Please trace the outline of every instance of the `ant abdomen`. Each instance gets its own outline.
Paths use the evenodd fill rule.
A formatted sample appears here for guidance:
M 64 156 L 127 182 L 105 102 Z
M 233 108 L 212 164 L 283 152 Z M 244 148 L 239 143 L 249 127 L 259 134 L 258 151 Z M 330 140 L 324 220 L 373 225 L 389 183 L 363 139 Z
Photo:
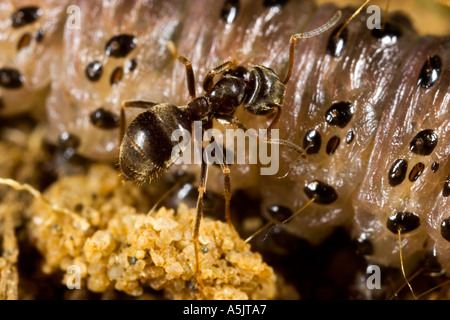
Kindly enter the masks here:
M 171 139 L 172 134 L 176 129 L 191 131 L 191 118 L 185 110 L 170 104 L 159 104 L 137 115 L 130 124 L 124 134 L 120 149 L 119 163 L 123 176 L 124 180 L 133 181 L 139 184 L 156 181 L 178 158 L 172 156 L 172 151 L 178 142 Z
M 244 102 L 244 108 L 251 113 L 260 115 L 264 115 L 272 112 L 275 106 L 281 106 L 283 103 L 285 92 L 285 85 L 281 82 L 279 78 L 272 69 L 258 65 L 260 66 L 255 66 L 250 70 L 249 83 L 250 88 Z

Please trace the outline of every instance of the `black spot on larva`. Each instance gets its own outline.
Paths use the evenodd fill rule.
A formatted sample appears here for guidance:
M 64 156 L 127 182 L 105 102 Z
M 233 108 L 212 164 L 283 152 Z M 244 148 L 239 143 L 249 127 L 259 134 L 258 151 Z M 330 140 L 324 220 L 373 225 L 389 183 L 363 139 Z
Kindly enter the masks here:
M 373 245 L 369 239 L 360 237 L 362 238 L 355 239 L 354 241 L 353 241 L 355 249 L 356 254 L 361 255 L 372 255 L 374 251 Z
M 401 159 L 397 159 L 391 167 L 388 174 L 389 183 L 391 186 L 395 186 L 401 183 L 402 183 L 405 178 L 407 170 L 408 164 L 406 160 Z
M 105 52 L 107 56 L 118 58 L 124 58 L 136 47 L 137 41 L 135 37 L 131 35 L 126 34 L 122 34 L 113 37 L 108 41 L 105 47 Z
M 354 132 L 351 130 L 347 133 L 346 140 L 347 144 L 350 144 L 353 140 L 355 136 Z
M 32 23 L 36 21 L 41 15 L 42 14 L 42 10 L 38 7 L 34 6 L 27 6 L 29 7 L 25 7 L 21 8 L 15 12 L 11 15 L 11 19 L 12 27 L 15 28 L 19 28 Z
M 421 131 L 414 137 L 410 143 L 410 151 L 416 154 L 426 156 L 431 154 L 435 148 L 438 142 L 438 135 L 432 130 L 428 129 Z
M 425 167 L 425 165 L 421 162 L 419 162 L 412 168 L 409 175 L 409 179 L 411 182 L 415 181 L 419 178 L 423 171 Z
M 292 216 L 293 213 L 291 209 L 287 207 L 282 205 L 277 205 L 275 204 L 268 207 L 267 206 L 267 210 L 272 218 L 276 219 L 278 222 L 282 222 Z
M 448 197 L 450 194 L 450 173 L 447 177 L 446 183 L 445 181 L 443 188 L 443 192 L 442 193 L 444 197 Z
M 335 154 L 334 153 L 338 147 L 340 142 L 340 138 L 338 136 L 334 136 L 329 139 L 329 140 L 326 147 L 326 153 L 329 155 Z
M 228 24 L 232 24 L 235 20 L 238 14 L 240 7 L 240 1 L 238 0 L 226 0 L 222 8 L 220 15 L 220 19 Z
M 4 68 L 0 69 L 0 86 L 9 89 L 17 89 L 22 87 L 24 79 L 20 72 L 18 70 L 9 68 Z
M 354 106 L 349 102 L 336 102 L 326 111 L 325 116 L 326 121 L 330 124 L 343 128 L 348 124 L 351 119 L 354 112 Z
M 441 228 L 440 232 L 442 237 L 446 240 L 450 242 L 450 218 L 447 218 L 443 220 L 441 224 Z
M 397 212 L 388 218 L 386 226 L 393 234 L 398 234 L 398 229 L 402 233 L 407 233 L 416 229 L 420 226 L 420 218 L 416 214 L 408 212 Z
M 433 162 L 431 166 L 431 169 L 433 173 L 437 172 L 437 171 L 439 168 L 439 162 L 435 161 L 437 162 Z
M 419 74 L 418 81 L 418 85 L 424 88 L 430 88 L 438 79 L 441 71 L 442 65 L 442 64 L 441 60 L 439 56 L 428 57 L 424 64 Z
M 431 273 L 441 273 L 442 271 L 442 267 L 438 261 L 438 259 L 437 254 L 435 250 L 431 250 L 426 252 L 423 264 L 426 270 L 426 272 Z
M 95 82 L 98 81 L 101 77 L 103 72 L 103 68 L 102 64 L 98 61 L 94 61 L 90 63 L 87 66 L 85 70 L 85 74 L 89 81 Z
M 76 149 L 79 147 L 80 143 L 80 138 L 75 135 L 69 132 L 64 132 L 59 135 L 58 140 L 59 146 L 63 149 Z
M 321 137 L 319 133 L 315 130 L 309 130 L 306 134 L 303 140 L 303 147 L 306 151 L 307 154 L 315 154 L 319 152 L 321 145 Z
M 90 120 L 92 124 L 98 128 L 106 130 L 113 129 L 117 128 L 119 125 L 119 116 L 110 111 L 106 110 L 105 109 L 101 107 L 96 110 L 90 114 Z
M 136 59 L 131 59 L 128 63 L 127 67 L 129 72 L 131 72 L 135 70 L 137 66 L 137 62 Z
M 304 189 L 305 194 L 311 199 L 315 198 L 314 202 L 321 204 L 330 204 L 334 202 L 338 197 L 336 192 L 333 187 L 332 187 L 327 184 L 317 180 L 314 180 L 306 185 Z
M 347 28 L 344 28 L 341 33 L 337 36 L 336 36 L 339 31 L 343 25 L 342 23 L 341 25 L 337 26 L 330 36 L 328 40 L 326 51 L 326 53 L 333 56 L 337 58 L 341 56 L 344 50 L 345 46 L 348 36 L 348 32 Z
M 22 35 L 22 36 L 19 40 L 17 44 L 17 49 L 18 51 L 28 46 L 31 42 L 32 37 L 30 33 L 26 33 Z
M 396 26 L 389 23 L 387 23 L 379 29 L 372 29 L 371 33 L 373 37 L 377 39 L 380 43 L 387 45 L 393 44 L 397 42 L 398 38 L 401 37 L 402 33 L 400 29 Z
M 117 85 L 121 80 L 123 76 L 123 68 L 119 66 L 120 67 L 116 67 L 112 73 L 110 79 L 110 85 L 113 86 Z
M 42 41 L 44 37 L 45 33 L 43 29 L 40 29 L 36 32 L 35 39 L 38 43 L 42 42 Z
M 289 1 L 287 0 L 264 0 L 263 3 L 263 5 L 267 8 L 273 7 L 277 7 L 281 8 L 285 6 L 285 4 Z

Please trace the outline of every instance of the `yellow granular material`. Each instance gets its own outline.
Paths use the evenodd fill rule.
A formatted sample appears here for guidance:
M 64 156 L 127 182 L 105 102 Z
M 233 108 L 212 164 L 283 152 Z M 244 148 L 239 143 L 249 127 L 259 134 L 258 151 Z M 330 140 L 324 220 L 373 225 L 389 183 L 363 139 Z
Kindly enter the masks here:
M 201 293 L 195 272 L 196 264 L 192 237 L 196 211 L 181 204 L 177 211 L 162 208 L 150 215 L 136 212 L 133 205 L 142 196 L 134 185 L 122 185 L 116 172 L 107 165 L 94 165 L 88 174 L 63 178 L 54 183 L 43 196 L 50 202 L 76 212 L 86 223 L 81 223 L 69 215 L 53 211 L 44 203 L 37 201 L 30 209 L 30 233 L 45 260 L 43 270 L 47 273 L 72 270 L 79 271 L 80 285 L 94 292 L 103 292 L 112 288 L 134 296 L 141 296 L 145 287 L 163 291 L 167 299 L 273 299 L 276 295 L 276 279 L 273 269 L 262 261 L 261 254 L 250 251 L 250 245 L 245 243 L 226 223 L 206 218 L 202 219 L 199 238 L 200 276 L 204 288 Z M 63 280 L 65 285 L 77 284 L 76 273 L 66 273 Z

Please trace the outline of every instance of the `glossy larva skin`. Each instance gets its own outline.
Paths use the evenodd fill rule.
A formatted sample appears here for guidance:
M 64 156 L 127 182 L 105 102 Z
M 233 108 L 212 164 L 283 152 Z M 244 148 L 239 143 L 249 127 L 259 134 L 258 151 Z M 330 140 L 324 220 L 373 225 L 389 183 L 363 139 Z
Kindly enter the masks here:
M 55 56 L 59 56 L 62 43 L 61 39 L 63 27 L 66 18 L 65 5 L 66 1 L 54 0 L 37 1 L 13 0 L 13 1 L 0 1 L 0 47 L 2 48 L 0 58 L 0 68 L 16 69 L 22 76 L 23 82 L 21 88 L 6 88 L 0 85 L 0 97 L 1 101 L 0 116 L 12 116 L 42 105 L 51 80 L 51 74 L 50 65 Z M 41 8 L 41 15 L 36 21 L 16 28 L 12 26 L 11 15 L 21 7 L 36 6 Z M 18 43 L 27 32 L 31 37 L 28 45 L 18 49 Z M 39 30 L 43 30 L 43 35 L 41 39 L 37 40 Z
M 338 199 L 329 205 L 313 204 L 293 220 L 287 227 L 290 231 L 315 243 L 321 242 L 336 225 L 350 225 L 353 214 L 351 198 L 357 190 L 366 171 L 373 140 L 393 82 L 398 70 L 392 67 L 400 64 L 417 39 L 417 35 L 401 16 L 392 16 L 391 22 L 397 21 L 401 28 L 402 36 L 394 45 L 383 45 L 372 36 L 365 24 L 366 15 L 361 15 L 348 26 L 348 38 L 341 57 L 335 57 L 326 53 L 328 40 L 335 28 L 314 38 L 302 41 L 299 45 L 292 81 L 287 86 L 284 114 L 279 125 L 281 137 L 290 140 L 303 147 L 303 139 L 309 130 L 316 130 L 321 137 L 321 146 L 317 153 L 306 153 L 306 159 L 299 160 L 285 179 L 262 178 L 267 180 L 264 199 L 265 205 L 269 206 L 275 203 L 288 205 L 291 209 L 296 210 L 305 204 L 309 199 L 303 191 L 305 184 L 315 180 L 321 181 L 333 187 L 338 195 Z M 325 113 L 334 102 L 351 102 L 354 109 L 351 119 L 343 128 L 326 122 Z M 322 6 L 313 17 L 308 29 L 319 26 L 327 21 L 337 9 L 335 6 Z M 280 176 L 288 171 L 297 156 L 285 151 L 282 155 Z M 327 143 L 332 136 L 339 136 L 340 142 L 334 154 L 330 155 L 325 151 Z M 353 9 L 344 9 L 342 22 L 353 13 Z M 349 130 L 354 133 L 353 141 L 349 144 L 345 141 Z
M 355 210 L 355 232 L 373 240 L 374 252 L 370 259 L 385 264 L 395 262 L 399 263 L 398 254 L 397 235 L 386 229 L 386 223 L 389 216 L 396 212 L 409 212 L 417 214 L 422 224 L 415 230 L 405 233 L 403 244 L 405 260 L 414 257 L 419 260 L 423 258 L 423 251 L 433 249 L 434 244 L 444 269 L 450 270 L 450 243 L 440 235 L 441 222 L 450 216 L 448 197 L 443 196 L 443 187 L 450 170 L 450 93 L 449 89 L 450 77 L 450 37 L 439 37 L 425 36 L 418 41 L 404 63 L 394 84 L 396 91 L 391 93 L 377 131 L 367 172 L 358 191 L 354 196 L 353 203 Z M 428 56 L 439 56 L 442 62 L 442 68 L 438 80 L 429 88 L 418 87 L 417 82 L 420 71 Z M 425 129 L 432 129 L 439 139 L 431 154 L 427 155 L 416 154 L 410 150 L 410 143 L 418 132 Z M 391 186 L 388 179 L 388 171 L 396 159 L 403 159 L 409 164 L 405 179 L 399 185 Z M 411 182 L 408 176 L 412 168 L 419 162 L 424 163 L 424 170 L 417 180 Z M 435 173 L 431 169 L 433 162 L 439 162 L 439 168 Z M 427 233 L 431 239 L 427 241 Z
M 92 125 L 89 115 L 100 106 L 118 115 L 122 101 L 140 99 L 185 106 L 190 99 L 186 85 L 186 74 L 184 66 L 175 60 L 165 46 L 169 40 L 173 41 L 179 53 L 185 55 L 191 60 L 197 80 L 197 94 L 202 92 L 202 79 L 212 68 L 225 60 L 235 59 L 240 64 L 247 66 L 262 64 L 281 72 L 285 67 L 288 56 L 288 40 L 291 34 L 301 31 L 314 8 L 312 1 L 291 1 L 286 6 L 286 10 L 275 8 L 267 9 L 259 2 L 241 1 L 239 13 L 234 23 L 230 25 L 220 19 L 220 13 L 223 5 L 222 1 L 203 0 L 192 3 L 180 0 L 160 1 L 118 1 L 107 9 L 107 2 L 81 0 L 74 2 L 86 16 L 80 30 L 66 28 L 64 32 L 64 53 L 61 60 L 55 62 L 56 68 L 61 71 L 52 83 L 52 89 L 46 104 L 49 120 L 48 140 L 56 144 L 59 135 L 66 131 L 77 134 L 81 141 L 78 152 L 89 158 L 114 161 L 118 155 L 119 130 L 101 130 Z M 107 41 L 116 34 L 130 34 L 136 36 L 137 44 L 126 58 L 117 59 L 106 57 L 104 48 Z M 116 66 L 123 66 L 131 59 L 137 59 L 137 68 L 132 72 L 125 72 L 120 83 L 112 88 L 109 76 Z M 98 82 L 90 82 L 85 75 L 85 68 L 90 62 L 98 60 L 103 64 L 103 74 Z M 270 55 L 265 52 L 269 41 L 272 47 Z M 133 114 L 133 110 L 128 110 L 127 115 Z
M 173 59 L 166 47 L 168 41 L 176 38 L 181 26 L 185 3 L 181 1 L 119 1 L 112 3 L 108 1 L 90 1 L 82 0 L 73 2 L 80 8 L 83 21 L 80 29 L 65 28 L 64 32 L 63 54 L 59 59 L 54 61 L 54 67 L 60 71 L 57 77 L 53 79 L 51 90 L 46 103 L 49 126 L 47 134 L 48 140 L 56 144 L 60 135 L 66 131 L 76 135 L 80 140 L 79 153 L 87 157 L 98 160 L 116 160 L 118 155 L 119 131 L 118 126 L 107 129 L 95 127 L 91 121 L 91 114 L 101 107 L 119 117 L 122 100 L 143 99 L 165 102 L 171 93 L 172 83 L 170 82 L 172 69 L 168 67 Z M 135 36 L 135 47 L 124 57 L 115 57 L 106 55 L 106 44 L 112 37 L 123 34 Z M 95 60 L 102 64 L 102 76 L 96 81 L 90 81 L 86 75 L 86 67 Z M 122 68 L 123 72 L 121 81 L 111 86 L 112 73 L 117 68 Z M 133 71 L 128 69 L 133 58 L 138 63 Z

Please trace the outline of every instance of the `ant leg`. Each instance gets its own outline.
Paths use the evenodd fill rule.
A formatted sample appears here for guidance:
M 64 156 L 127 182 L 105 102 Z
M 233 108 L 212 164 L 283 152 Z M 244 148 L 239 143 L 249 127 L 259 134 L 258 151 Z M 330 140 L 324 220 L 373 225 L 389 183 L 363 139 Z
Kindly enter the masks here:
M 230 229 L 234 229 L 231 219 L 230 211 L 231 191 L 231 183 L 230 170 L 228 165 L 226 162 L 226 158 L 224 153 L 223 156 L 223 160 L 221 164 L 221 168 L 224 175 L 224 187 L 225 209 L 225 216 Z
M 121 107 L 120 114 L 120 128 L 119 147 L 122 143 L 122 142 L 125 132 L 125 122 L 126 124 L 125 117 L 126 119 L 125 112 L 125 108 L 137 108 L 148 109 L 153 107 L 159 103 L 157 103 L 141 100 L 135 100 L 133 101 L 127 101 L 123 102 Z
M 202 145 L 202 154 L 201 159 L 202 157 L 201 168 L 201 175 L 198 190 L 199 195 L 198 195 L 196 212 L 197 210 L 195 221 L 193 238 L 196 264 L 196 270 L 197 280 L 199 284 L 202 294 L 204 291 L 202 282 L 200 276 L 200 265 L 198 249 L 198 243 L 200 224 L 201 220 L 203 216 L 203 207 L 204 203 L 203 202 L 204 194 L 206 191 L 206 186 L 208 170 L 208 166 L 203 157 L 204 148 Z
M 245 131 L 247 130 L 247 127 L 239 121 L 237 117 L 226 115 L 217 115 L 215 119 L 220 123 L 223 125 L 234 125 L 241 129 Z
M 303 157 L 305 152 L 304 150 L 292 142 L 288 140 L 282 139 L 269 139 L 265 137 L 260 137 L 259 135 L 255 135 L 258 142 L 261 142 L 269 144 L 276 144 L 285 146 L 291 149 L 299 154 L 299 156 Z M 238 126 L 242 130 L 246 131 L 247 129 L 236 117 L 232 116 L 221 115 L 216 117 L 216 118 L 220 123 L 228 125 L 234 125 Z
M 231 61 L 226 61 L 221 64 L 210 71 L 208 73 L 205 77 L 203 83 L 203 87 L 205 91 L 209 91 L 212 89 L 213 85 L 213 79 L 215 75 L 222 73 L 227 70 L 233 66 L 233 62 Z
M 189 94 L 191 97 L 191 99 L 195 99 L 196 95 L 195 88 L 195 81 L 194 74 L 192 66 L 192 63 L 185 57 L 177 53 L 174 43 L 170 40 L 167 44 L 167 48 L 171 51 L 172 55 L 178 60 L 185 65 L 187 78 L 187 83 Z
M 282 84 L 286 84 L 289 80 L 291 76 L 293 68 L 295 49 L 296 44 L 299 39 L 310 38 L 320 34 L 324 32 L 333 26 L 340 19 L 341 15 L 340 9 L 330 20 L 323 25 L 311 31 L 296 34 L 291 36 L 290 40 L 289 49 L 289 64 L 287 73 L 285 78 Z
M 279 105 L 275 105 L 276 110 L 276 114 L 274 118 L 270 124 L 269 125 L 267 129 L 267 139 L 270 139 L 271 135 L 271 131 L 274 126 L 275 126 L 279 119 L 281 115 L 281 107 Z

